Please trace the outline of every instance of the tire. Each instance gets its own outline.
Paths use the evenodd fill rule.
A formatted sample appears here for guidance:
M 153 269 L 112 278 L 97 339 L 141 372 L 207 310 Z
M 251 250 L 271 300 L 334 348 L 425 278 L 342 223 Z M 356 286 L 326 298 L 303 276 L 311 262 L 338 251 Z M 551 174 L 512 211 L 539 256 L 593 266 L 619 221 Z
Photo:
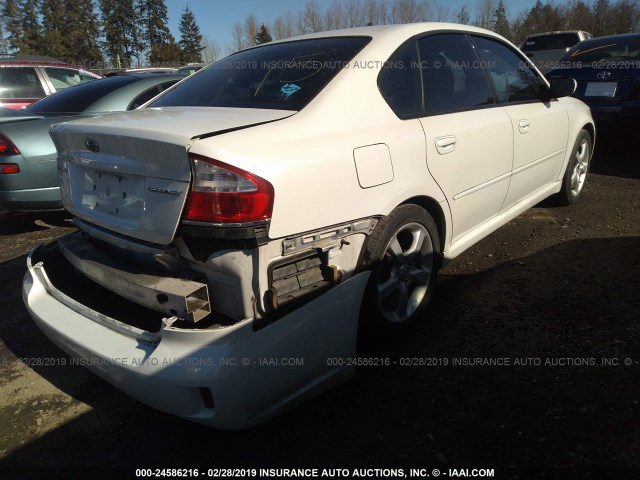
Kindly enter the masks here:
M 562 182 L 561 191 L 557 194 L 556 198 L 558 205 L 570 205 L 574 204 L 580 199 L 583 194 L 591 158 L 592 148 L 592 140 L 590 135 L 584 128 L 578 135 L 569 160 Z
M 366 244 L 360 265 L 362 269 L 371 270 L 371 276 L 364 295 L 360 321 L 363 331 L 386 332 L 403 330 L 417 320 L 421 312 L 430 300 L 437 277 L 438 269 L 437 255 L 440 251 L 440 244 L 437 228 L 431 216 L 423 209 L 415 205 L 401 205 L 379 221 Z

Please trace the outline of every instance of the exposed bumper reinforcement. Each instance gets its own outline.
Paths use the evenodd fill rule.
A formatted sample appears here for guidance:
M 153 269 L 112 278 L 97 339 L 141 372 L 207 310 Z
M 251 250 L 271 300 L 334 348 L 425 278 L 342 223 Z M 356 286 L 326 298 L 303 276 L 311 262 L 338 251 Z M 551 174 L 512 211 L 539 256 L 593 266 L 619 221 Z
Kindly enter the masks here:
M 186 279 L 153 275 L 136 271 L 129 266 L 116 262 L 86 239 L 82 234 L 78 233 L 60 238 L 58 243 L 65 258 L 79 271 L 88 278 L 127 299 L 164 314 L 195 322 L 205 317 L 211 312 L 208 289 L 206 284 Z

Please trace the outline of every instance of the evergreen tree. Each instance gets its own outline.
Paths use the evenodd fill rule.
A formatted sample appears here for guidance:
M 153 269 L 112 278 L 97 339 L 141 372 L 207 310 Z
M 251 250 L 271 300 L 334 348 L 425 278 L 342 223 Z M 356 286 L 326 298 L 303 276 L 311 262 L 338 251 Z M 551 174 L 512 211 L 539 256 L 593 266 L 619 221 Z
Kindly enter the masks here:
M 19 8 L 19 14 L 21 18 L 20 24 L 22 31 L 22 37 L 19 47 L 20 53 L 37 54 L 41 53 L 42 41 L 42 34 L 35 3 L 28 0 L 24 0 Z
M 507 20 L 506 9 L 502 0 L 500 0 L 494 14 L 494 20 L 493 31 L 506 38 L 511 39 L 511 31 L 508 19 Z
M 133 0 L 100 0 L 100 5 L 102 13 L 102 34 L 105 38 L 104 47 L 113 65 L 119 68 L 125 68 L 130 66 L 132 58 L 140 49 L 138 42 L 136 17 L 133 4 Z
M 42 38 L 42 53 L 50 56 L 56 58 L 64 59 L 68 58 L 71 52 L 68 50 L 69 45 L 65 38 L 65 33 L 67 30 L 67 20 L 65 0 L 42 0 L 40 6 L 43 21 Z
M 0 56 L 5 56 L 9 54 L 9 45 L 7 40 L 5 37 L 5 33 L 4 22 L 0 21 Z
M 156 44 L 152 48 L 150 54 L 150 59 L 151 65 L 162 66 L 177 66 L 181 61 L 181 50 L 179 44 L 175 42 L 174 37 L 169 33 L 166 43 L 161 45 Z
M 202 50 L 205 48 L 201 45 L 202 41 L 202 35 L 193 14 L 187 5 L 181 17 L 179 28 L 181 38 L 179 42 L 181 53 L 181 59 L 185 62 L 202 62 Z
M 154 64 L 161 62 L 167 62 L 166 57 L 168 52 L 172 52 L 168 57 L 173 57 L 175 52 L 173 52 L 174 48 L 170 44 L 172 41 L 175 45 L 175 41 L 168 28 L 168 20 L 167 9 L 164 0 L 137 0 L 137 5 L 136 9 L 139 16 L 142 28 L 142 43 L 149 51 L 149 63 Z
M 22 39 L 21 17 L 19 9 L 19 3 L 15 0 L 5 0 L 2 10 L 2 16 L 7 28 L 7 41 L 10 53 L 14 53 L 19 50 Z
M 255 36 L 255 44 L 258 45 L 268 43 L 272 41 L 273 40 L 271 35 L 268 29 L 264 23 L 260 26 L 258 33 Z
M 526 35 L 534 33 L 538 33 L 548 31 L 545 27 L 542 20 L 543 16 L 543 10 L 544 6 L 541 1 L 542 0 L 537 0 L 535 5 L 531 9 L 524 20 L 522 29 Z
M 470 15 L 466 7 L 466 6 L 463 5 L 460 10 L 456 17 L 458 21 L 458 23 L 463 24 L 469 24 L 470 20 Z
M 67 14 L 66 23 L 66 32 L 64 39 L 69 54 L 67 60 L 76 64 L 80 64 L 90 68 L 94 68 L 103 62 L 103 56 L 98 42 L 99 30 L 98 20 L 92 0 L 65 0 Z

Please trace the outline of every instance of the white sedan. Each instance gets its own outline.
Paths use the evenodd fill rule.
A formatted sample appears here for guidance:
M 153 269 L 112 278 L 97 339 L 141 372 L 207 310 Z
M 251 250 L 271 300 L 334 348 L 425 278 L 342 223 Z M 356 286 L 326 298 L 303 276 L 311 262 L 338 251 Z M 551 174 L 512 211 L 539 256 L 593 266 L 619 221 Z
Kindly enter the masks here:
M 596 132 L 588 107 L 570 96 L 576 84 L 572 79 L 558 79 L 550 86 L 519 50 L 493 32 L 460 25 L 430 23 L 359 28 L 311 35 L 267 44 L 234 54 L 177 84 L 140 110 L 53 126 L 64 207 L 74 215 L 79 231 L 31 252 L 22 294 L 31 316 L 49 338 L 85 366 L 134 397 L 161 410 L 222 429 L 248 428 L 352 376 L 358 329 L 391 332 L 428 316 L 423 309 L 431 297 L 438 269 L 485 236 L 551 194 L 564 204 L 575 203 L 582 195 Z

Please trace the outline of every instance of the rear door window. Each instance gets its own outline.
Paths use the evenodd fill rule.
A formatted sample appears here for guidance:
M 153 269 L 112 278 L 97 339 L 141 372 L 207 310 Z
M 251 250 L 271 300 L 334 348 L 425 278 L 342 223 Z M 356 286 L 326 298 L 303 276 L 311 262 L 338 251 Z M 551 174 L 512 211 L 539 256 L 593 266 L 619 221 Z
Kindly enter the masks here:
M 56 91 L 60 91 L 69 87 L 95 80 L 96 80 L 96 77 L 91 76 L 74 69 L 54 67 L 43 67 Z
M 45 98 L 27 107 L 28 111 L 42 115 L 53 115 L 76 114 L 82 112 L 88 108 L 95 102 L 101 99 L 110 93 L 129 84 L 136 82 L 140 78 L 125 76 L 119 76 L 101 79 L 56 94 Z
M 27 99 L 41 98 L 45 96 L 45 92 L 34 67 L 0 67 L 0 98 L 13 99 L 18 99 L 22 98 Z
M 445 113 L 467 110 L 494 105 L 495 100 L 481 61 L 475 53 L 473 48 L 465 34 L 438 34 L 426 36 L 418 40 L 420 59 L 423 75 L 425 114 Z
M 131 102 L 127 108 L 127 110 L 131 110 L 135 109 L 139 107 L 161 93 L 163 91 L 179 81 L 177 80 L 173 80 L 151 88 L 138 96 Z

